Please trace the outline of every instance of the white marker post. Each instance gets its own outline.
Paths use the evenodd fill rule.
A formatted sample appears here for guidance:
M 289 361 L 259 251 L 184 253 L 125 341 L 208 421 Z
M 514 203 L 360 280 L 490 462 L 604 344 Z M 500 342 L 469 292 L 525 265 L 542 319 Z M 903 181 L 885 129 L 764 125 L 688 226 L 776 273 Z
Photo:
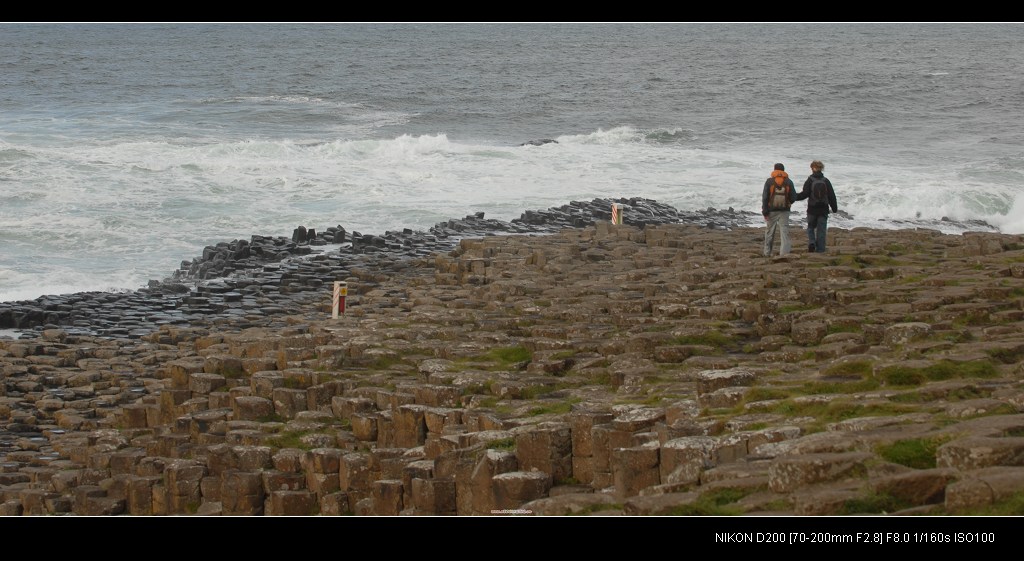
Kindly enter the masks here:
M 346 299 L 347 295 L 347 283 L 342 281 L 335 281 L 333 289 L 332 318 L 336 319 L 345 312 Z
M 614 225 L 621 225 L 623 218 L 621 210 L 621 205 L 617 203 L 612 203 L 611 208 L 611 223 Z

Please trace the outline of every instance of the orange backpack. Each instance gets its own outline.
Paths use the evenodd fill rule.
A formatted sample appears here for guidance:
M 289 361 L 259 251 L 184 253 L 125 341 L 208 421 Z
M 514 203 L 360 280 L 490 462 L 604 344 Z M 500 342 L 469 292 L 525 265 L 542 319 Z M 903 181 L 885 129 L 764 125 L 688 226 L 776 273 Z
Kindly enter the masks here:
M 774 180 L 770 188 L 768 203 L 769 209 L 776 210 L 784 210 L 788 209 L 790 205 L 789 196 L 789 187 L 785 180 L 789 177 L 785 171 L 779 170 L 774 170 L 771 175 Z

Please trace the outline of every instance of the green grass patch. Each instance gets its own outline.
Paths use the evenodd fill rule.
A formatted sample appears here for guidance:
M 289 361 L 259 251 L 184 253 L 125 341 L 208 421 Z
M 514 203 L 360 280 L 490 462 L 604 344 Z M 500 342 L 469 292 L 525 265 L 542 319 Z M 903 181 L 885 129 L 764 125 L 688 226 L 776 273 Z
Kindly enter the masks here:
M 762 505 L 758 510 L 763 512 L 780 511 L 787 511 L 791 510 L 793 506 L 791 501 L 784 499 L 776 499 L 778 500 L 771 501 Z
M 892 366 L 881 369 L 877 375 L 885 385 L 896 386 L 916 386 L 928 381 L 940 381 L 958 378 L 992 378 L 999 375 L 999 371 L 991 361 L 983 360 L 978 360 L 960 363 L 947 360 L 944 360 L 923 368 L 913 368 L 902 366 Z
M 936 450 L 949 439 L 943 438 L 918 438 L 916 439 L 900 440 L 892 443 L 875 446 L 875 450 L 884 460 L 915 469 L 931 469 L 936 467 Z
M 498 362 L 504 365 L 510 365 L 525 362 L 529 362 L 532 358 L 532 353 L 524 347 L 520 346 L 509 347 L 493 349 L 486 354 L 484 358 Z
M 954 363 L 948 363 L 955 371 L 959 372 L 960 377 L 967 378 L 993 378 L 999 376 L 999 371 L 990 361 L 984 361 L 978 360 L 965 363 L 956 364 Z
M 832 377 L 849 378 L 856 378 L 861 379 L 870 377 L 873 372 L 873 363 L 869 361 L 864 360 L 862 361 L 849 361 L 833 365 L 825 369 L 822 374 Z
M 710 331 L 702 334 L 680 336 L 673 339 L 669 344 L 678 345 L 703 345 L 718 348 L 730 347 L 735 345 L 734 339 L 718 331 Z
M 885 367 L 879 372 L 879 376 L 886 385 L 891 386 L 918 386 L 925 382 L 927 378 L 921 369 L 916 369 L 898 366 Z
M 897 282 L 904 284 L 918 283 L 922 281 L 928 277 L 921 275 L 907 275 L 909 276 L 901 277 Z
M 862 325 L 857 324 L 833 323 L 828 326 L 827 334 L 842 333 L 861 333 L 863 330 Z
M 702 494 L 693 504 L 677 506 L 666 513 L 671 516 L 734 516 L 743 514 L 743 510 L 739 507 L 732 504 L 755 491 L 748 489 L 722 489 Z
M 309 450 L 313 447 L 302 441 L 302 437 L 310 433 L 307 431 L 285 431 L 267 440 L 267 445 L 275 449 L 294 448 L 305 450 Z
M 674 328 L 674 326 L 666 323 L 667 324 L 654 324 L 643 328 L 643 333 L 658 333 L 668 331 Z
M 791 400 L 785 400 L 769 408 L 765 411 L 791 417 L 812 417 L 817 420 L 807 429 L 813 432 L 817 432 L 824 429 L 827 424 L 860 417 L 883 416 L 897 415 L 917 411 L 917 407 L 913 406 L 891 403 L 876 403 L 866 405 L 845 401 L 834 401 L 826 403 L 814 402 L 798 402 Z
M 489 408 L 493 408 L 497 406 L 499 401 L 499 398 L 495 396 L 490 396 L 482 399 L 478 402 L 478 407 Z
M 977 313 L 972 313 L 962 317 L 960 317 L 952 321 L 952 326 L 955 328 L 974 327 L 982 327 L 991 325 L 995 323 L 988 313 L 981 312 Z
M 869 391 L 877 389 L 880 385 L 878 381 L 873 378 L 858 380 L 830 382 L 811 381 L 803 384 L 802 389 L 805 395 L 845 394 Z
M 498 439 L 487 442 L 488 443 L 484 446 L 489 449 L 503 450 L 510 451 L 516 449 L 516 441 L 514 437 L 507 437 L 509 438 Z

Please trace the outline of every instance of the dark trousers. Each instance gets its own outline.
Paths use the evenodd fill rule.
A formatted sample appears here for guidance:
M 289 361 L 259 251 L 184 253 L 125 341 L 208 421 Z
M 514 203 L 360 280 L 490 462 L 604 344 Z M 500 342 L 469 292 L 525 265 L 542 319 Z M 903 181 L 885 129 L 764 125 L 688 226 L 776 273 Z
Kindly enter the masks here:
M 815 247 L 815 252 L 821 253 L 825 252 L 826 246 L 826 238 L 828 215 L 819 215 L 809 214 L 807 231 L 808 237 L 808 248 L 812 245 Z

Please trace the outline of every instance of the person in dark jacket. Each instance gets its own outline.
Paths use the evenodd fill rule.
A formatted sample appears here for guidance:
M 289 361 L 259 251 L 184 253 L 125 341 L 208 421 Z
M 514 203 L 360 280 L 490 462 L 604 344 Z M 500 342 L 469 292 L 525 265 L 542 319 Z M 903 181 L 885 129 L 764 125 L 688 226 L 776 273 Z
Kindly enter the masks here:
M 779 255 L 787 255 L 791 250 L 791 244 L 789 236 L 789 217 L 795 194 L 795 186 L 784 169 L 783 163 L 775 163 L 773 172 L 764 184 L 762 195 L 762 212 L 767 225 L 763 247 L 763 256 L 770 257 L 776 232 L 780 234 L 780 248 Z
M 810 165 L 812 173 L 806 180 L 800 193 L 796 195 L 796 201 L 808 199 L 807 216 L 808 252 L 824 253 L 826 249 L 826 240 L 827 226 L 829 214 L 838 212 L 837 201 L 833 186 L 828 178 L 823 175 L 824 164 L 819 160 L 813 160 Z

